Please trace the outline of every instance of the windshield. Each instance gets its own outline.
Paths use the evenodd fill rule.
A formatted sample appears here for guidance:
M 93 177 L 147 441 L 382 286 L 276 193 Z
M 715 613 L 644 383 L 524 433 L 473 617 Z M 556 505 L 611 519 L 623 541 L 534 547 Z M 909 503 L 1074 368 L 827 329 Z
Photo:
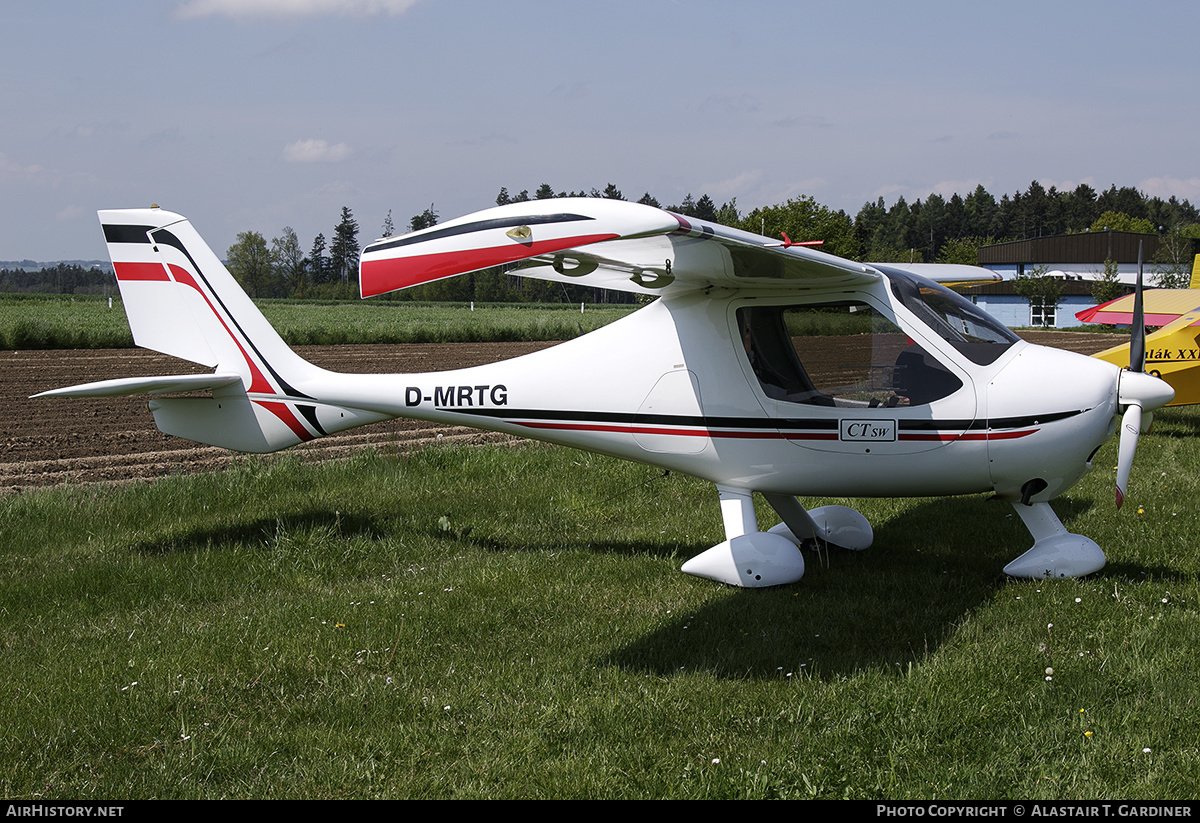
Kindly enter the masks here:
M 887 275 L 893 293 L 904 306 L 972 362 L 981 365 L 990 364 L 1020 339 L 1009 329 L 960 295 L 932 281 L 883 266 L 875 266 Z

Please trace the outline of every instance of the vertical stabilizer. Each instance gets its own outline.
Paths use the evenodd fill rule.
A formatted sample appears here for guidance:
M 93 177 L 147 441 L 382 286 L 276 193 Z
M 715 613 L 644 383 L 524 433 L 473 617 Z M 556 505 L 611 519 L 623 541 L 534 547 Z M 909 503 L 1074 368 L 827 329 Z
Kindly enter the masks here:
M 157 426 L 165 433 L 241 451 L 270 452 L 355 426 L 384 419 L 386 415 L 327 404 L 314 396 L 329 373 L 308 363 L 290 349 L 187 220 L 179 215 L 154 208 L 98 212 L 134 339 L 139 346 L 217 369 L 213 375 L 103 381 L 51 392 L 60 396 L 79 396 L 211 390 L 211 397 L 166 397 L 150 402 Z
M 241 374 L 246 391 L 268 394 L 293 394 L 292 385 L 310 374 L 316 369 L 291 351 L 186 218 L 157 208 L 103 211 L 98 213 L 136 345 L 218 369 Z

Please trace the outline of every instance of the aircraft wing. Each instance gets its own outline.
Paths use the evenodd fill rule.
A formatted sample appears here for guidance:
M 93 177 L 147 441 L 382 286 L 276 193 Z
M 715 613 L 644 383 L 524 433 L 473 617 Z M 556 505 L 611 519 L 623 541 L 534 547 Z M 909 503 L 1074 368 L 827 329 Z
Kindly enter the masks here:
M 1200 309 L 1200 289 L 1150 289 L 1143 292 L 1144 322 L 1146 326 L 1158 327 L 1167 326 L 1184 315 Z M 1130 294 L 1076 313 L 1076 317 L 1082 322 L 1121 325 L 1132 324 L 1134 295 Z
M 911 264 L 879 263 L 890 268 L 897 269 L 934 281 L 946 286 L 961 286 L 980 285 L 992 282 L 999 282 L 1003 279 L 1001 275 L 983 267 L 961 264 L 935 264 L 917 263 Z M 877 265 L 871 262 L 871 266 Z
M 858 285 L 876 280 L 881 276 L 874 268 L 798 245 L 786 245 L 757 235 L 676 215 L 647 205 L 599 198 L 557 198 L 512 204 L 486 210 L 396 238 L 384 238 L 368 245 L 360 258 L 360 288 L 363 298 L 495 266 L 512 266 L 511 274 L 652 295 L 713 287 L 791 290 L 801 287 Z

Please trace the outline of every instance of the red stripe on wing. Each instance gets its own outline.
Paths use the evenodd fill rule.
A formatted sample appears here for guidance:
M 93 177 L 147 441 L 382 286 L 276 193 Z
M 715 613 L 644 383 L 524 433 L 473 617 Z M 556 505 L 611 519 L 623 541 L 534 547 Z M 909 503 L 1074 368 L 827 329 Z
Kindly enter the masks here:
M 608 233 L 570 237 L 526 244 L 516 242 L 510 245 L 380 259 L 363 259 L 360 272 L 360 290 L 364 298 L 441 279 L 561 250 L 618 238 L 618 234 Z
M 1133 321 L 1133 313 L 1129 311 L 1107 311 L 1096 308 L 1077 313 L 1077 318 L 1085 322 L 1110 324 L 1111 325 L 1131 325 Z M 1146 312 L 1143 317 L 1145 326 L 1161 327 L 1167 325 L 1183 315 L 1177 314 L 1157 314 Z

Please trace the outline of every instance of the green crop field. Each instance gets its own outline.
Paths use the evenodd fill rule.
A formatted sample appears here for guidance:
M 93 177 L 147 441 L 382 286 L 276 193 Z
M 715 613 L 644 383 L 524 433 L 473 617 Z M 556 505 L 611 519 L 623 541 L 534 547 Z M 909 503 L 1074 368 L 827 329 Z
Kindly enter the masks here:
M 288 456 L 245 460 L 229 471 L 128 486 L 62 487 L 0 499 L 0 794 L 10 798 L 611 798 L 1188 799 L 1200 784 L 1198 676 L 1200 413 L 1169 408 L 1141 440 L 1129 499 L 1118 513 L 1112 499 L 1115 440 L 1101 452 L 1089 477 L 1054 505 L 1069 528 L 1093 536 L 1108 553 L 1109 566 L 1083 580 L 1009 580 L 999 570 L 1031 541 L 1010 507 L 982 497 L 850 501 L 875 524 L 875 545 L 864 553 L 808 552 L 805 579 L 785 587 L 743 591 L 680 574 L 682 560 L 723 539 L 715 491 L 696 479 L 561 448 L 433 446 L 406 458 L 382 450 L 319 465 Z
M 257 302 L 266 317 L 290 345 L 326 345 L 360 343 L 419 343 L 523 341 L 549 341 L 571 339 L 626 315 L 638 307 L 631 305 L 587 305 L 581 310 L 580 304 L 470 304 L 338 301 L 334 302 L 267 300 Z M 133 340 L 120 299 L 114 299 L 110 308 L 107 298 L 18 295 L 0 295 L 0 349 L 102 348 L 132 347 Z

